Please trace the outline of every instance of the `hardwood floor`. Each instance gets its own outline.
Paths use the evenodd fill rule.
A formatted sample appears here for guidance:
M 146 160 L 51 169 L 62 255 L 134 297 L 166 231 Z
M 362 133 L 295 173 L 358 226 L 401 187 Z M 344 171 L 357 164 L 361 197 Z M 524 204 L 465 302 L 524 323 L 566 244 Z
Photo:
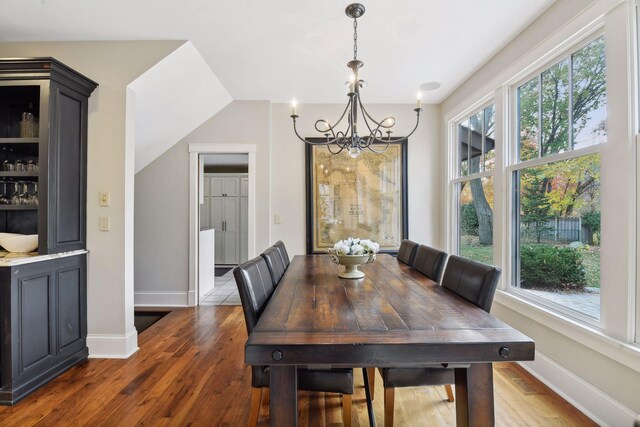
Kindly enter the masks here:
M 246 425 L 250 406 L 250 369 L 244 366 L 243 350 L 246 334 L 241 306 L 213 306 L 177 310 L 164 317 L 139 336 L 140 350 L 128 360 L 94 359 L 73 368 L 12 407 L 0 407 L 0 426 L 33 426 L 71 425 L 112 426 L 155 425 L 233 426 Z M 587 426 L 595 424 L 517 365 L 507 363 L 495 365 L 496 424 L 500 426 L 531 426 L 540 425 Z M 448 403 L 444 386 L 396 389 L 395 426 L 455 425 L 455 403 Z M 299 392 L 299 426 L 337 426 L 342 424 L 340 397 L 331 394 Z M 361 369 L 356 371 L 356 392 L 353 398 L 352 423 L 354 427 L 368 425 Z M 383 423 L 383 391 L 379 376 L 376 382 L 374 406 L 378 425 Z M 268 406 L 266 402 L 260 412 L 259 426 L 268 426 Z

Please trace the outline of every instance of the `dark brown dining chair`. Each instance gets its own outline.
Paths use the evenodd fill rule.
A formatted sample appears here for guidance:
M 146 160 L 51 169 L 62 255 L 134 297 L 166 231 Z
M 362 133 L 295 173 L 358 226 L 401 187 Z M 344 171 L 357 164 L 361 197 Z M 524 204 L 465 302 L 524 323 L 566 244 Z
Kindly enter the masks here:
M 420 245 L 417 250 L 412 266 L 412 268 L 421 273 L 433 281 L 438 282 L 447 256 L 446 252 L 441 251 L 424 245 Z
M 270 298 L 274 291 L 273 280 L 264 257 L 257 257 L 234 268 L 233 273 L 238 288 L 243 309 L 246 327 L 248 335 L 253 331 Z M 348 427 L 351 425 L 351 411 L 353 388 L 353 369 L 311 369 L 299 368 L 297 373 L 298 379 L 298 390 L 335 393 L 343 394 L 343 424 Z M 260 409 L 264 395 L 263 391 L 268 391 L 270 377 L 268 366 L 251 366 L 251 385 L 252 389 L 250 414 L 248 424 L 252 427 L 257 424 Z
M 274 287 L 276 287 L 279 283 L 286 270 L 280 251 L 275 246 L 271 246 L 262 253 L 261 255 L 265 260 L 272 277 Z
M 448 260 L 442 279 L 442 286 L 472 303 L 485 311 L 489 313 L 501 271 L 498 267 L 490 266 L 457 256 L 451 255 Z M 417 368 L 379 368 L 384 388 L 384 407 L 385 427 L 393 426 L 395 388 L 436 385 L 445 385 L 449 402 L 454 402 L 453 392 L 450 385 L 454 383 L 454 369 L 444 367 L 442 364 Z
M 284 264 L 285 270 L 287 269 L 290 263 L 290 259 L 284 243 L 280 240 L 273 245 L 273 246 L 277 248 L 279 251 L 282 258 Z
M 410 240 L 404 239 L 406 240 L 402 240 L 397 254 L 397 259 L 405 264 L 412 266 L 413 262 L 416 252 L 418 244 Z

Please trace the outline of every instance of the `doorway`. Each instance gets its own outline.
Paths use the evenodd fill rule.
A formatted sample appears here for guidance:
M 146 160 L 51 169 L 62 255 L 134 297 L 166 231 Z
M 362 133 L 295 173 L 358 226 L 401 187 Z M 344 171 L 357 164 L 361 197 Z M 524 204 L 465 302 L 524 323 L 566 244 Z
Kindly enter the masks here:
M 199 305 L 240 304 L 231 270 L 235 266 L 254 256 L 255 250 L 255 146 L 247 144 L 190 144 L 190 194 L 189 305 Z
M 210 303 L 232 303 L 239 304 L 239 298 L 235 284 L 231 279 L 231 269 L 248 260 L 248 154 L 237 154 L 201 154 L 199 161 L 204 169 L 199 178 L 199 185 L 202 189 L 199 217 L 200 228 L 199 251 L 199 289 L 198 293 L 200 304 L 204 301 Z

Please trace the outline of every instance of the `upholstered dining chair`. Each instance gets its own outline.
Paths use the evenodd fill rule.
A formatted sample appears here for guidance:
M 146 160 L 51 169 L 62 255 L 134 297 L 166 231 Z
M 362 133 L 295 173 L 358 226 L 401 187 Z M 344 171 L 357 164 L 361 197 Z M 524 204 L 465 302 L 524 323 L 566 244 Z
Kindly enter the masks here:
M 412 268 L 421 273 L 433 281 L 438 282 L 447 257 L 447 253 L 421 244 L 416 251 L 416 254 L 412 266 Z
M 248 335 L 253 331 L 274 290 L 273 281 L 265 258 L 257 257 L 234 268 L 233 272 L 240 296 Z M 353 369 L 329 369 L 325 370 L 298 368 L 298 388 L 302 390 L 342 394 L 343 412 L 343 424 L 347 427 L 351 426 L 351 410 L 353 389 Z M 257 423 L 260 409 L 264 395 L 268 393 L 269 381 L 269 366 L 251 366 L 251 381 L 252 392 L 250 413 L 248 425 L 254 427 Z
M 490 310 L 501 271 L 499 268 L 487 265 L 457 256 L 451 255 L 448 260 L 442 279 L 442 287 L 455 293 L 487 312 Z M 449 402 L 454 401 L 453 392 L 450 385 L 454 383 L 454 369 L 444 367 L 440 364 L 426 367 L 414 368 L 379 368 L 384 387 L 385 427 L 393 426 L 395 387 L 409 387 L 435 385 L 445 385 Z
M 261 255 L 265 260 L 272 278 L 274 287 L 277 287 L 280 281 L 286 270 L 281 253 L 275 246 L 271 246 L 262 253 Z
M 401 241 L 397 256 L 398 261 L 400 261 L 410 266 L 412 265 L 417 250 L 418 244 L 410 240 L 405 239 Z
M 277 248 L 279 251 L 283 261 L 285 267 L 285 271 L 287 269 L 290 263 L 290 259 L 284 243 L 283 241 L 279 240 L 273 246 Z

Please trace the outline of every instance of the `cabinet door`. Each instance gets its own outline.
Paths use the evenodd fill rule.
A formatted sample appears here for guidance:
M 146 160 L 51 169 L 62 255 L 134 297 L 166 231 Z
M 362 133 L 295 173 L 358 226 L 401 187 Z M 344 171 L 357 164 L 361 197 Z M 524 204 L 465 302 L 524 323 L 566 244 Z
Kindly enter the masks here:
M 224 191 L 223 190 L 223 178 L 217 177 L 211 177 L 209 178 L 210 182 L 210 196 L 214 196 L 216 197 L 223 196 Z
M 50 125 L 47 151 L 48 165 L 49 182 L 39 187 L 40 203 L 40 213 L 39 228 L 48 232 L 46 252 L 41 247 L 39 253 L 54 253 L 82 249 L 86 247 L 86 178 L 87 146 L 87 97 L 52 81 L 50 88 Z
M 240 194 L 240 178 L 223 178 L 223 194 L 228 197 L 239 196 Z
M 53 319 L 54 315 L 50 297 L 54 295 L 53 280 L 51 272 L 42 270 L 28 277 L 19 278 L 17 283 L 19 298 L 19 313 L 17 317 L 20 323 L 19 328 L 20 332 L 19 339 L 20 364 L 19 369 L 20 374 L 24 374 L 31 370 L 36 369 L 40 365 L 48 364 L 48 359 L 54 355 L 54 346 L 55 340 Z
M 72 353 L 82 350 L 86 345 L 84 339 L 87 333 L 86 316 L 86 255 L 61 258 L 59 267 L 56 272 L 57 290 L 57 339 L 57 353 Z
M 224 205 L 225 230 L 224 241 L 224 264 L 238 264 L 239 260 L 239 236 L 240 232 L 239 227 L 239 197 L 223 197 Z
M 244 177 L 246 178 L 241 178 L 241 189 L 240 196 L 244 197 L 248 197 L 248 178 Z
M 241 197 L 240 200 L 240 264 L 248 260 L 248 197 Z
M 210 196 L 210 177 L 204 176 L 203 177 L 202 181 L 203 189 L 203 193 L 204 197 Z
M 210 227 L 215 229 L 214 240 L 215 238 L 215 251 L 214 255 L 215 259 L 215 264 L 224 264 L 224 240 L 225 232 L 223 228 L 224 214 L 223 210 L 224 206 L 224 197 L 210 197 L 209 203 L 210 209 Z

